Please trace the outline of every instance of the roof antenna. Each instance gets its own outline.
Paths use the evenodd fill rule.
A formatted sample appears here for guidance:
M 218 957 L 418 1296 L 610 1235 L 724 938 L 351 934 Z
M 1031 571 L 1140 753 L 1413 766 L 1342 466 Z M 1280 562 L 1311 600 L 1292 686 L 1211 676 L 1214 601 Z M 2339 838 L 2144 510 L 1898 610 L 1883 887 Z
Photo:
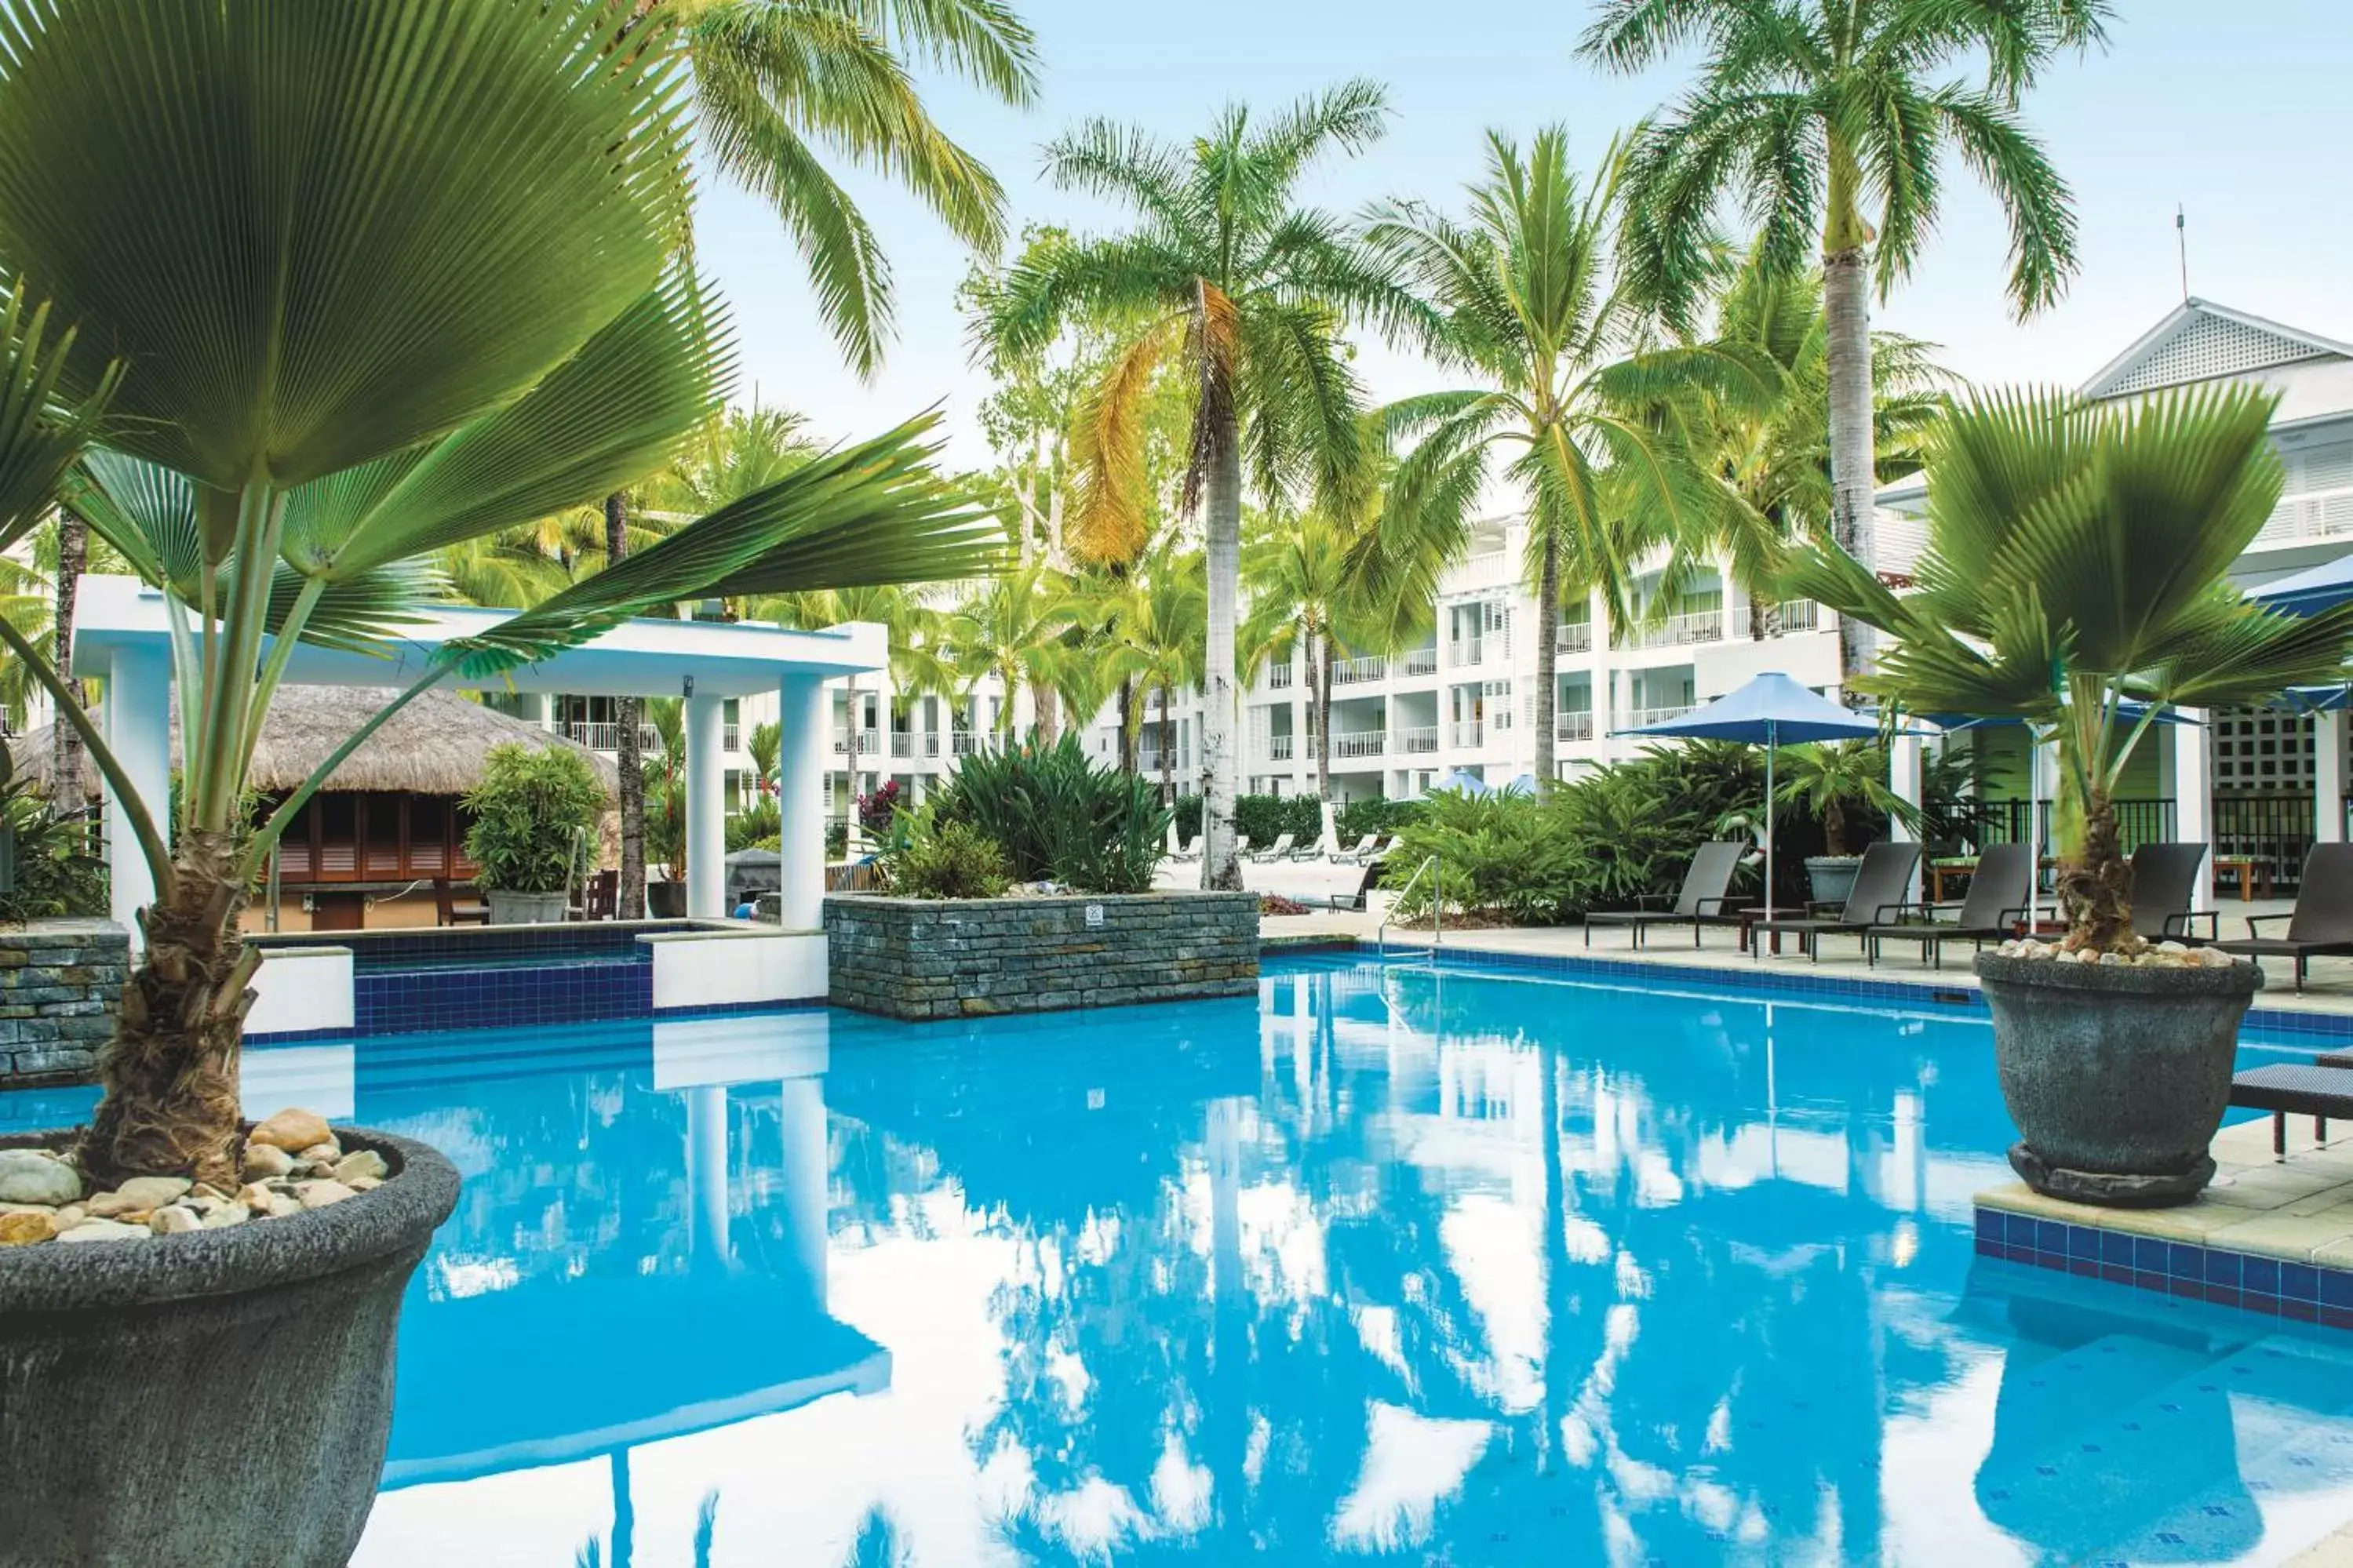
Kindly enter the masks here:
M 2187 263 L 2186 213 L 2181 204 L 2177 203 L 2176 223 L 2178 248 L 2183 301 L 2187 303 L 2190 298 Z

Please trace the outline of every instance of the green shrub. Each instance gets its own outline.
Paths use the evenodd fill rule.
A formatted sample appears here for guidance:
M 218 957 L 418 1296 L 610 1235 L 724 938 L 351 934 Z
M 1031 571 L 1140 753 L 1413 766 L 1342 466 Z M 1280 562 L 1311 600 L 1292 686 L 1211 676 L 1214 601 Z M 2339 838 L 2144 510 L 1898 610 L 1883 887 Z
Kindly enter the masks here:
M 1032 744 L 965 757 L 937 799 L 939 817 L 968 824 L 1001 848 L 1015 880 L 1050 880 L 1089 892 L 1130 893 L 1149 890 L 1172 816 L 1151 780 L 1091 763 L 1075 731 L 1050 746 Z
M 491 748 L 486 756 L 484 781 L 464 799 L 473 819 L 465 839 L 466 855 L 480 868 L 479 883 L 482 889 L 521 893 L 548 893 L 566 890 L 575 873 L 578 844 L 595 828 L 607 803 L 604 787 L 589 760 L 567 747 L 537 748 L 507 742 Z
M 5 748 L 0 746 L 0 923 L 18 923 L 38 918 L 103 915 L 108 910 L 109 892 L 104 858 L 91 853 L 92 837 L 85 813 L 58 813 L 45 798 L 33 792 L 29 778 L 14 778 Z
M 1292 833 L 1299 845 L 1314 843 L 1322 834 L 1321 802 L 1314 795 L 1241 795 L 1236 800 L 1236 832 L 1248 837 L 1253 846 L 1263 847 L 1273 843 L 1282 833 Z
M 762 795 L 727 821 L 725 827 L 725 847 L 729 853 L 750 847 L 773 847 L 780 836 L 781 823 L 779 807 L 774 800 Z
M 1371 833 L 1384 837 L 1398 832 L 1422 816 L 1424 803 L 1419 799 L 1368 798 L 1351 802 L 1340 807 L 1335 819 L 1335 836 L 1343 847 L 1353 846 L 1364 834 Z
M 1007 858 L 1000 847 L 969 822 L 944 816 L 935 802 L 913 815 L 902 814 L 878 862 L 882 887 L 898 895 L 922 899 L 982 899 L 1000 896 L 1011 883 Z
M 826 858 L 830 861 L 839 861 L 847 856 L 849 829 L 846 821 L 828 821 L 824 828 L 823 843 Z

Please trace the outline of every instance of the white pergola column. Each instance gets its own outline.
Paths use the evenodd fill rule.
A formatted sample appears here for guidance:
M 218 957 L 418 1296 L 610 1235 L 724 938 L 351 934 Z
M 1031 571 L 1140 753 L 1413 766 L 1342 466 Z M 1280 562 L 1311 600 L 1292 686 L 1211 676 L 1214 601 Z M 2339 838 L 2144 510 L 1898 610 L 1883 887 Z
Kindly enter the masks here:
M 779 726 L 780 900 L 782 927 L 791 931 L 816 931 L 823 928 L 825 781 L 830 763 L 829 701 L 820 676 L 788 675 L 780 681 Z
M 1899 735 L 1894 738 L 1890 752 L 1890 787 L 1898 799 L 1916 808 L 1921 804 L 1923 755 L 1923 740 L 1916 736 Z M 1893 840 L 1909 842 L 1916 837 L 1913 829 L 1897 818 L 1891 818 L 1889 832 Z M 1920 889 L 1921 869 L 1915 861 L 1905 898 L 1917 900 Z
M 102 717 L 106 740 L 167 844 L 171 839 L 169 718 L 172 679 L 167 647 L 138 649 L 118 647 L 111 656 Z M 111 886 L 111 917 L 127 931 L 133 952 L 144 949 L 137 912 L 154 901 L 155 881 L 113 787 L 105 787 L 104 810 Z
M 2345 839 L 2345 811 L 2344 807 L 2346 756 L 2343 710 L 2329 710 L 2314 715 L 2316 815 L 2315 836 L 2316 843 L 2337 843 Z
M 724 816 L 723 728 L 724 701 L 717 696 L 687 697 L 684 712 L 687 749 L 687 912 L 694 918 L 725 917 Z
M 731 1258 L 727 1087 L 723 1084 L 707 1084 L 687 1089 L 687 1176 L 690 1194 L 690 1255 L 697 1263 L 723 1264 Z
M 788 1242 L 804 1302 L 812 1309 L 823 1310 L 828 1294 L 828 1137 L 822 1074 L 785 1077 L 779 1084 L 780 1178 L 776 1189 L 786 1212 Z
M 2182 842 L 2207 842 L 2216 854 L 2221 847 L 2213 846 L 2210 744 L 2205 711 L 2185 709 L 2177 711 L 2181 722 L 2171 728 L 2174 762 L 2173 781 L 2177 812 L 2177 837 Z M 2193 883 L 2192 910 L 2202 911 L 2213 909 L 2211 857 Z

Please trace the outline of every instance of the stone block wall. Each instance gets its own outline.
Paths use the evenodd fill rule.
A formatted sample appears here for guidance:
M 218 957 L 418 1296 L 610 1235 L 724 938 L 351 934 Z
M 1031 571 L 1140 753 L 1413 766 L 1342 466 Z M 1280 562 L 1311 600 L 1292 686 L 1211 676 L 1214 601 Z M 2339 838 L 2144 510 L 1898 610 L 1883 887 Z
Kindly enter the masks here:
M 831 894 L 825 901 L 829 998 L 834 1005 L 907 1019 L 958 1017 L 1255 994 L 1259 972 L 1259 917 L 1256 893 L 1190 892 L 929 901 L 861 894 Z
M 113 1014 L 128 971 L 128 942 L 122 927 L 100 920 L 36 921 L 24 927 L 0 927 L 0 1089 L 87 1080 L 95 1075 L 97 1051 L 111 1033 Z

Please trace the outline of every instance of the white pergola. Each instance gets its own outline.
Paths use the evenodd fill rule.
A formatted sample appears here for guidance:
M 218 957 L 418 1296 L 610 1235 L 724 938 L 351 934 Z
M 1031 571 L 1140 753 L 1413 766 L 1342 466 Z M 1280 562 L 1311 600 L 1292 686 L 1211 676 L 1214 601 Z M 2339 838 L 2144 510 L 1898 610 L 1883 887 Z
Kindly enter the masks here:
M 542 663 L 482 681 L 451 678 L 444 689 L 686 700 L 688 913 L 698 918 L 724 916 L 723 704 L 773 690 L 780 696 L 781 905 L 784 928 L 808 931 L 821 927 L 824 886 L 823 792 L 831 737 L 824 682 L 832 678 L 883 670 L 888 663 L 887 629 L 863 622 L 807 632 L 763 624 L 636 619 Z M 100 725 L 143 804 L 168 833 L 170 697 L 174 668 L 163 595 L 133 578 L 93 575 L 80 579 L 71 662 L 74 676 L 106 681 Z M 448 605 L 429 610 L 379 658 L 302 645 L 290 658 L 284 679 L 290 684 L 363 687 L 403 686 L 421 674 L 448 641 L 485 632 L 514 612 Z M 113 917 L 136 936 L 135 911 L 153 900 L 153 883 L 110 785 L 106 797 Z M 354 710 L 354 728 L 369 715 Z

